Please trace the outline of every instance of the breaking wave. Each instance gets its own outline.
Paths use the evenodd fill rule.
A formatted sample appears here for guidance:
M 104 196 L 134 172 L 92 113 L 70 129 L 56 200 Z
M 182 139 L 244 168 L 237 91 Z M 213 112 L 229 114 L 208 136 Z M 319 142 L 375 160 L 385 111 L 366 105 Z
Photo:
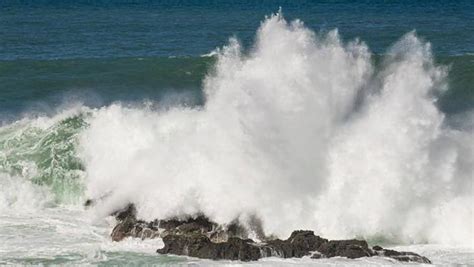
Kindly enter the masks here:
M 447 89 L 446 79 L 448 68 L 434 64 L 430 46 L 411 32 L 402 37 L 386 54 L 382 63 L 376 64 L 367 46 L 359 40 L 343 43 L 336 30 L 325 34 L 315 34 L 300 21 L 287 22 L 279 13 L 266 19 L 259 28 L 254 46 L 246 52 L 235 38 L 216 52 L 217 62 L 204 81 L 205 105 L 192 107 L 176 105 L 162 109 L 147 105 L 134 106 L 117 103 L 96 109 L 82 108 L 67 111 L 52 118 L 26 119 L 0 128 L 0 172 L 9 174 L 0 180 L 9 186 L 0 195 L 12 207 L 22 201 L 5 192 L 10 188 L 23 188 L 25 194 L 41 195 L 36 186 L 46 185 L 58 203 L 69 202 L 79 203 L 84 198 L 103 199 L 94 209 L 98 216 L 104 216 L 129 202 L 136 203 L 139 217 L 150 219 L 203 213 L 218 223 L 226 224 L 237 218 L 244 224 L 255 216 L 261 218 L 265 232 L 285 237 L 296 228 L 309 228 L 328 238 L 380 238 L 403 243 L 443 243 L 472 245 L 474 224 L 473 211 L 473 177 L 474 155 L 472 126 L 451 128 L 436 103 L 439 96 Z M 35 186 L 23 187 L 11 178 L 31 180 Z

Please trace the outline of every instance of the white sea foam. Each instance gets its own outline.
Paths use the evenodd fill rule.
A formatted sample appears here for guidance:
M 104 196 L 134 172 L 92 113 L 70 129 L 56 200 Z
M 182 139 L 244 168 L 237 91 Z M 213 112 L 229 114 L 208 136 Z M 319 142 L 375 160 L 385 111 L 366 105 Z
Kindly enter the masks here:
M 8 175 L 0 173 L 0 212 L 5 213 L 3 212 L 27 213 L 41 209 L 51 201 L 50 196 L 45 188 L 42 188 L 22 179 L 19 177 L 12 177 Z
M 165 111 L 157 111 L 144 107 L 131 108 L 115 104 L 95 110 L 88 129 L 81 136 L 80 151 L 87 170 L 87 197 L 98 198 L 108 195 L 95 209 L 99 217 L 129 202 L 137 204 L 139 216 L 150 219 L 202 212 L 219 223 L 227 223 L 236 218 L 245 222 L 250 215 L 261 217 L 265 231 L 285 238 L 294 229 L 309 228 L 326 237 L 343 238 L 381 236 L 401 242 L 435 242 L 473 245 L 473 130 L 452 130 L 446 125 L 444 115 L 436 108 L 436 96 L 445 89 L 446 68 L 434 65 L 429 44 L 420 41 L 413 32 L 407 34 L 391 48 L 382 65 L 375 67 L 367 46 L 358 40 L 343 44 L 336 30 L 324 35 L 315 34 L 298 21 L 288 23 L 279 13 L 266 19 L 258 31 L 255 45 L 251 51 L 243 52 L 237 40 L 231 39 L 227 46 L 219 50 L 215 70 L 205 79 L 206 105 L 200 108 L 173 107 Z

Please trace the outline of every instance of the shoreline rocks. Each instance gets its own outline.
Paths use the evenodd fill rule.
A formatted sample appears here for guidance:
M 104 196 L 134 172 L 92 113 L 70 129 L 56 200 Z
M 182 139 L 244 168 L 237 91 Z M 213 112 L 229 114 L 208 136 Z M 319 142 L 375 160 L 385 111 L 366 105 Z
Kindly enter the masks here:
M 229 260 L 254 261 L 266 257 L 299 258 L 307 256 L 313 259 L 337 257 L 344 257 L 352 259 L 377 256 L 390 258 L 403 262 L 432 263 L 429 259 L 412 252 L 401 252 L 376 246 L 370 248 L 365 240 L 329 240 L 315 235 L 313 231 L 307 230 L 298 230 L 293 232 L 288 239 L 282 240 L 263 236 L 263 231 L 256 235 L 261 239 L 257 242 L 249 238 L 249 230 L 236 222 L 226 226 L 218 225 L 202 215 L 182 220 L 176 218 L 167 220 L 156 220 L 149 222 L 137 219 L 135 206 L 131 204 L 126 207 L 113 213 L 118 222 L 111 234 L 112 241 L 119 241 L 127 237 L 132 237 L 145 239 L 158 237 L 163 239 L 164 247 L 156 251 L 161 254 L 173 254 L 213 260 Z M 262 229 L 258 225 L 255 229 Z

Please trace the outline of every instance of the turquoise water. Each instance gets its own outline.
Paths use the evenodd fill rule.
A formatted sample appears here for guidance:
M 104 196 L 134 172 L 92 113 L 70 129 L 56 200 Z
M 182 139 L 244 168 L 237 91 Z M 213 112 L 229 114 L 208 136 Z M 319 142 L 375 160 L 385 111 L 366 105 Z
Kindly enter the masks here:
M 2 41 L 1 60 L 31 59 L 91 58 L 194 56 L 208 53 L 213 49 L 224 44 L 230 36 L 235 35 L 250 45 L 263 17 L 277 11 L 281 7 L 287 19 L 301 19 L 309 27 L 317 32 L 338 29 L 345 40 L 358 37 L 367 42 L 374 52 L 382 53 L 405 33 L 415 29 L 423 37 L 432 42 L 436 54 L 456 55 L 474 52 L 473 32 L 471 19 L 474 13 L 473 1 L 395 1 L 391 2 L 366 0 L 357 2 L 340 0 L 332 1 L 195 1 L 113 1 L 109 0 L 93 1 L 56 1 L 52 0 L 30 1 L 20 1 L 11 0 L 0 3 Z

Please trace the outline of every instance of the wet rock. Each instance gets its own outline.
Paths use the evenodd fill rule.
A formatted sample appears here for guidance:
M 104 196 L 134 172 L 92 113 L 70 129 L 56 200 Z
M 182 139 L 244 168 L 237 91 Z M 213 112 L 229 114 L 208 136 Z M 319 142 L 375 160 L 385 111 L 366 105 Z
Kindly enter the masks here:
M 372 249 L 375 251 L 378 251 L 383 249 L 383 248 L 377 245 L 375 247 L 374 245 Z
M 211 241 L 217 243 L 226 242 L 230 239 L 228 238 L 237 237 L 243 239 L 247 239 L 249 235 L 249 231 L 238 222 L 234 221 L 228 225 L 224 226 L 216 226 L 213 230 L 213 231 L 207 234 Z
M 255 245 L 253 241 L 248 239 L 246 240 L 238 238 L 231 238 L 226 242 L 214 243 L 206 236 L 202 234 L 195 234 L 193 235 L 169 235 L 163 238 L 164 248 L 156 250 L 158 253 L 165 254 L 183 255 L 200 258 L 218 260 L 222 259 L 247 261 L 258 260 L 260 257 L 260 249 Z
M 115 241 L 120 241 L 129 236 L 131 231 L 135 226 L 135 221 L 131 220 L 132 219 L 128 219 L 124 221 L 117 224 L 112 231 L 111 236 L 112 240 Z
M 427 258 L 418 254 L 411 252 L 406 252 L 402 251 L 402 252 L 397 251 L 388 249 L 385 249 L 381 248 L 383 247 L 377 246 L 377 250 L 374 246 L 375 253 L 379 256 L 392 258 L 399 261 L 405 262 L 409 262 L 426 263 L 431 264 L 431 261 Z
M 115 211 L 110 215 L 114 215 L 118 223 L 117 224 L 112 231 L 111 235 L 112 241 L 120 241 L 127 237 L 135 237 L 143 239 L 148 238 L 154 238 L 159 236 L 159 232 L 157 228 L 153 227 L 153 225 L 142 220 L 136 220 L 136 207 L 132 204 L 128 204 L 125 208 Z
M 206 217 L 201 215 L 194 218 L 192 217 L 182 220 L 174 218 L 167 220 L 156 220 L 149 222 L 136 219 L 136 209 L 133 204 L 129 204 L 125 208 L 115 211 L 111 215 L 115 216 L 118 223 L 111 233 L 112 240 L 119 241 L 127 237 L 132 237 L 145 239 L 146 238 L 166 237 L 168 235 L 185 235 L 202 234 L 208 237 L 213 243 L 225 242 L 232 237 L 237 237 L 245 239 L 247 237 L 247 233 L 242 226 L 235 224 L 231 224 L 228 228 L 220 226 L 212 222 Z
M 92 199 L 87 199 L 84 203 L 83 205 L 86 207 L 89 207 L 95 205 L 95 201 Z
M 202 232 L 206 232 L 210 231 L 218 225 L 212 222 L 206 217 L 202 215 L 200 215 L 194 218 L 192 217 L 182 220 L 175 218 L 170 219 L 166 220 L 161 220 L 157 221 L 157 227 L 167 230 L 173 230 L 177 229 L 183 232 L 194 231 L 199 230 Z
M 251 239 L 242 239 L 235 237 L 230 237 L 227 242 L 216 243 L 217 247 L 217 255 L 216 259 L 240 260 L 243 261 L 253 261 L 258 260 L 261 256 L 260 250 Z
M 163 254 L 171 254 L 216 260 L 233 260 L 250 261 L 257 260 L 263 257 L 299 258 L 307 256 L 313 259 L 336 257 L 358 258 L 375 256 L 388 257 L 403 262 L 431 263 L 427 258 L 412 252 L 400 252 L 375 246 L 371 250 L 365 240 L 328 240 L 315 235 L 313 231 L 304 230 L 294 231 L 287 240 L 272 239 L 264 235 L 260 221 L 254 219 L 250 228 L 243 227 L 237 220 L 226 226 L 218 225 L 202 215 L 181 220 L 176 218 L 147 222 L 136 218 L 136 208 L 132 203 L 125 207 L 112 213 L 118 221 L 111 234 L 112 241 L 120 241 L 127 237 L 144 238 L 151 238 L 162 237 L 165 246 L 156 252 Z M 248 239 L 249 231 L 258 238 L 259 242 Z
M 301 231 L 294 231 L 287 240 L 280 240 L 278 239 L 267 242 L 267 246 L 263 248 L 265 248 L 265 256 L 279 256 L 285 258 L 298 257 L 302 257 L 310 254 L 310 252 L 315 251 L 322 245 L 328 242 L 328 240 L 314 235 L 313 231 Z
M 176 235 L 202 234 L 208 237 L 212 242 L 217 243 L 226 242 L 229 238 L 236 237 L 243 239 L 248 238 L 249 233 L 244 227 L 237 222 L 233 222 L 226 226 L 218 225 L 215 223 L 210 221 L 207 217 L 201 215 L 194 218 L 189 218 L 185 220 L 174 219 L 162 220 L 155 224 L 157 228 L 162 229 L 161 238 L 171 234 Z
M 328 241 L 317 236 L 311 231 L 294 231 L 287 240 L 275 240 L 264 243 L 256 243 L 250 239 L 243 239 L 235 237 L 231 237 L 225 242 L 216 243 L 211 241 L 208 237 L 202 234 L 191 234 L 183 235 L 171 234 L 163 238 L 164 248 L 157 250 L 158 253 L 167 254 L 184 255 L 194 257 L 218 260 L 239 260 L 244 261 L 257 260 L 262 257 L 277 256 L 285 258 L 297 257 L 301 257 L 312 254 L 310 252 L 315 250 L 324 243 Z
M 136 209 L 134 205 L 132 204 L 128 204 L 127 206 L 121 209 L 115 211 L 111 213 L 112 216 L 116 216 L 115 217 L 118 221 L 122 221 L 126 219 L 127 218 L 131 218 L 135 220 L 136 220 Z
M 130 235 L 132 230 L 136 227 L 136 220 L 135 213 L 136 215 L 136 210 L 133 204 L 129 204 L 124 208 L 116 211 L 111 214 L 117 218 L 118 224 L 114 228 L 111 233 L 111 237 L 113 241 L 120 241 Z
M 313 259 L 336 257 L 346 257 L 351 259 L 365 257 L 377 256 L 388 257 L 399 261 L 406 262 L 431 263 L 427 258 L 411 252 L 401 252 L 385 249 L 379 246 L 375 246 L 373 250 L 369 248 L 366 241 L 362 240 L 328 240 L 315 235 L 312 231 L 303 231 L 294 231 L 288 239 L 284 240 L 279 239 L 268 241 L 264 243 L 257 243 L 250 239 L 243 239 L 235 237 L 231 237 L 225 242 L 216 243 L 202 233 L 182 234 L 171 234 L 163 238 L 164 248 L 156 250 L 158 253 L 165 254 L 183 255 L 193 257 L 217 260 L 235 260 L 248 261 L 257 260 L 264 257 L 298 258 L 309 256 Z
M 183 234 L 198 233 L 205 233 L 210 232 L 215 228 L 217 227 L 217 224 L 210 222 L 206 217 L 202 216 L 198 216 L 197 218 L 191 218 L 183 222 L 174 229 L 176 229 Z
M 354 240 L 332 240 L 328 242 L 323 244 L 319 247 L 318 251 L 323 254 L 327 257 L 335 257 L 337 256 L 351 258 L 351 259 L 363 257 L 369 257 L 374 255 L 374 253 L 368 246 L 367 242 L 363 240 L 358 240 L 352 239 Z
M 318 252 L 314 252 L 311 256 L 310 258 L 313 259 L 319 259 L 324 258 L 324 255 Z

